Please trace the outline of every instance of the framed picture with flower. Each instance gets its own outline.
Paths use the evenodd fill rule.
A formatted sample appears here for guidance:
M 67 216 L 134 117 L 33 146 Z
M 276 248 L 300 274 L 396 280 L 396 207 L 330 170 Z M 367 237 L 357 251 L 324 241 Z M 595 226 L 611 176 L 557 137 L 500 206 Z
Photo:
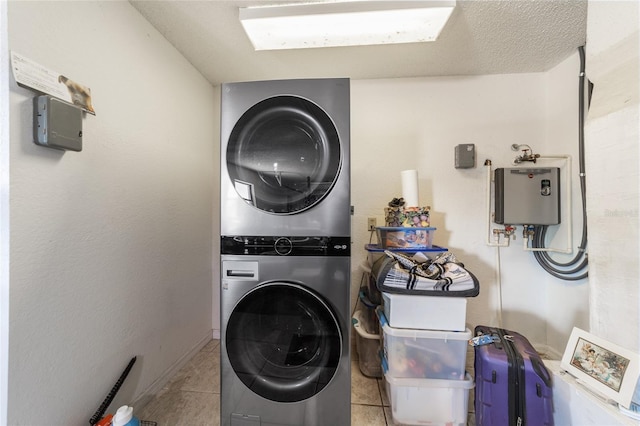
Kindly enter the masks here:
M 612 400 L 626 408 L 630 406 L 638 378 L 640 358 L 638 354 L 614 344 L 578 328 L 574 327 L 567 344 L 561 363 L 561 367 L 581 381 L 584 385 L 593 390 L 604 398 Z

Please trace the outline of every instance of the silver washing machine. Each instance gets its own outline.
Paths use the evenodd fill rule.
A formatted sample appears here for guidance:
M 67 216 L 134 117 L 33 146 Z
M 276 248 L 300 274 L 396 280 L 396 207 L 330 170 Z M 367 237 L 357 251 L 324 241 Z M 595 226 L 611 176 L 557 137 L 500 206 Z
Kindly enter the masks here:
M 350 236 L 350 88 L 349 79 L 300 79 L 233 83 L 222 84 L 221 93 L 221 235 Z
M 350 237 L 294 237 L 235 236 L 222 238 L 221 275 L 221 426 L 229 426 L 336 426 L 349 425 L 351 413 L 350 340 Z

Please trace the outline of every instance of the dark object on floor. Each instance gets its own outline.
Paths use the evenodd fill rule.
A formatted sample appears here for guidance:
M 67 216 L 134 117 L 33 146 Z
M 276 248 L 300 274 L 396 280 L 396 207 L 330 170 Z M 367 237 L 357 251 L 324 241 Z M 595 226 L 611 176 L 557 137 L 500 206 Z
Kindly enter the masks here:
M 476 426 L 504 426 L 520 424 L 530 426 L 553 426 L 552 388 L 551 376 L 539 356 L 526 337 L 513 331 L 485 326 L 476 326 L 473 341 L 480 340 L 475 348 L 475 404 Z
M 89 421 L 90 425 L 95 425 L 103 416 L 106 410 L 113 400 L 130 371 L 136 361 L 137 357 L 134 356 L 130 361 L 125 369 L 109 393 L 98 409 L 94 414 Z

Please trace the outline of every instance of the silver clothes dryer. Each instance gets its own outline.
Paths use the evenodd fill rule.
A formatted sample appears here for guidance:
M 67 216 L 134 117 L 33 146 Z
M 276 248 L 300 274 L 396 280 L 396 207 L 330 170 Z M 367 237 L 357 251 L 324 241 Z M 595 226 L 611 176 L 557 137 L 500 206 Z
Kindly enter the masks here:
M 305 236 L 313 235 L 350 236 L 350 85 L 348 79 L 300 79 L 287 80 L 227 83 L 222 85 L 221 94 L 221 235 L 272 235 Z
M 222 237 L 221 292 L 221 426 L 333 426 L 350 424 L 351 408 L 350 345 L 350 303 L 349 298 L 350 276 L 349 238 L 309 237 Z

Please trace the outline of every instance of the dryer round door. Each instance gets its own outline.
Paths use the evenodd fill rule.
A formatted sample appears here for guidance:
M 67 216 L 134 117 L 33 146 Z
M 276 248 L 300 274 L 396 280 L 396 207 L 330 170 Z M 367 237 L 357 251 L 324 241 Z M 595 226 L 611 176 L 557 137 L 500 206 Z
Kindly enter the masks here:
M 336 373 L 342 350 L 342 340 L 340 327 L 329 307 L 320 297 L 298 284 L 276 282 L 258 286 L 244 296 L 237 304 L 230 316 L 226 330 L 225 342 L 230 363 L 238 378 L 255 393 L 269 400 L 280 402 L 296 402 L 310 398 L 322 390 Z
M 339 137 L 334 123 L 324 110 L 308 100 L 294 96 L 278 96 L 261 101 L 247 110 L 236 123 L 229 137 L 226 154 L 229 176 L 239 196 L 258 209 L 275 214 L 295 214 L 310 208 L 322 200 L 331 190 L 340 173 L 341 153 Z

